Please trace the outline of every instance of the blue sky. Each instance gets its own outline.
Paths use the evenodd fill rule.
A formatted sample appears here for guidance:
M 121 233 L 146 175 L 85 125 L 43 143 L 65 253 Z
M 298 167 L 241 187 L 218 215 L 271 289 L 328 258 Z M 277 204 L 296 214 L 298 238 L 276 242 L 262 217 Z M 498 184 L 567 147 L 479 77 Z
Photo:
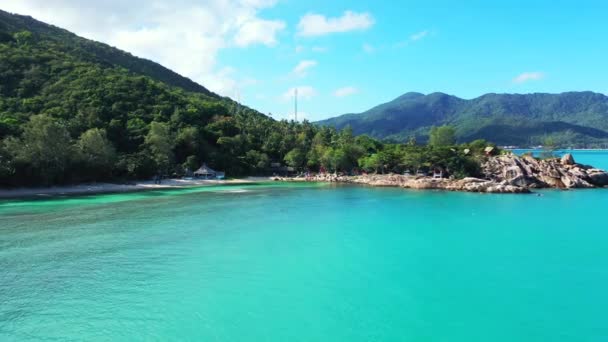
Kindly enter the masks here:
M 289 96 L 297 86 L 300 93 L 300 117 L 316 120 L 345 113 L 360 112 L 410 91 L 428 93 L 439 91 L 471 99 L 487 92 L 510 93 L 551 92 L 587 90 L 608 93 L 608 27 L 607 23 L 608 1 L 403 1 L 399 3 L 383 1 L 208 0 L 204 1 L 182 0 L 149 2 L 138 0 L 125 4 L 117 0 L 109 0 L 100 5 L 74 0 L 9 0 L 1 9 L 27 14 L 69 29 L 89 38 L 100 40 L 163 64 L 226 96 L 237 97 L 245 104 L 278 118 L 293 118 L 293 101 Z

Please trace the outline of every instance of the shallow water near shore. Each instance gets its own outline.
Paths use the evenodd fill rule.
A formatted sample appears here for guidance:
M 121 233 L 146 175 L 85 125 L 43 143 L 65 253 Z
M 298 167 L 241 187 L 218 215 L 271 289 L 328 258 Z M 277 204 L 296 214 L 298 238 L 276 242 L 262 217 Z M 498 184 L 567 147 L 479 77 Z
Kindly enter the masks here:
M 487 195 L 313 184 L 272 183 L 251 185 L 0 202 L 0 341 L 19 341 L 50 339 L 72 340 L 339 341 L 605 341 L 608 335 L 604 312 L 608 302 L 605 286 L 608 282 L 608 229 L 604 213 L 608 199 L 608 190 L 543 191 L 538 195 Z

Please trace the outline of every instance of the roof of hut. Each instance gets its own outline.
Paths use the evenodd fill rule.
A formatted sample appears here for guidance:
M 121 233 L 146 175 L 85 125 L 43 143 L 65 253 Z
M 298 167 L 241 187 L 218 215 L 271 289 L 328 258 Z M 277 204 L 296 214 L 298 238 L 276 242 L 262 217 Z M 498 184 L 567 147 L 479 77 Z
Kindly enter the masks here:
M 217 172 L 209 167 L 205 164 L 203 164 L 199 169 L 194 172 L 196 174 L 216 174 Z

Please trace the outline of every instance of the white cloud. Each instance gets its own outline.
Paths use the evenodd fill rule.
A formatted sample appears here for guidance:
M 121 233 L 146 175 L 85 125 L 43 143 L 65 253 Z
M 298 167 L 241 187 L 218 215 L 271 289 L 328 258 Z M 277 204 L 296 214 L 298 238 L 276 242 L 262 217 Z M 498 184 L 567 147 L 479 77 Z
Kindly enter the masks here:
M 347 87 L 340 88 L 334 91 L 333 95 L 336 97 L 345 97 L 357 94 L 360 91 L 356 88 L 351 86 L 347 86 Z
M 414 34 L 411 35 L 410 38 L 411 41 L 417 41 L 422 39 L 428 36 L 431 33 L 427 30 L 423 30 L 425 31 L 418 32 Z
M 297 45 L 295 49 L 295 53 L 297 54 L 301 53 L 305 51 L 305 47 L 301 45 Z
M 543 79 L 545 77 L 544 73 L 540 72 L 524 72 L 513 79 L 512 82 L 518 84 L 522 84 L 531 81 L 535 81 Z
M 364 52 L 371 54 L 371 53 L 375 52 L 376 48 L 370 44 L 366 43 L 362 46 Z
M 272 21 L 270 20 L 253 19 L 241 25 L 235 37 L 235 42 L 238 46 L 243 47 L 258 43 L 268 46 L 273 46 L 277 44 L 277 40 L 276 37 L 278 32 L 285 29 L 286 25 L 283 21 L 277 20 Z
M 358 13 L 351 11 L 346 11 L 341 17 L 329 18 L 323 15 L 311 13 L 307 14 L 301 18 L 298 27 L 298 35 L 307 37 L 318 36 L 334 33 L 365 30 L 373 26 L 375 21 L 371 14 L 366 12 L 362 13 Z
M 319 53 L 324 53 L 328 51 L 328 48 L 319 46 L 315 46 L 310 49 L 314 52 Z
M 303 77 L 307 76 L 308 71 L 318 65 L 317 61 L 313 60 L 304 60 L 300 62 L 299 62 L 297 66 L 293 69 L 292 74 L 298 77 Z
M 217 61 L 218 54 L 222 49 L 247 46 L 257 44 L 272 46 L 278 43 L 278 35 L 287 26 L 281 20 L 269 20 L 260 16 L 260 11 L 276 4 L 277 0 L 156 0 L 151 2 L 147 0 L 108 0 L 100 1 L 64 0 L 11 0 L 2 2 L 2 10 L 29 15 L 41 20 L 67 29 L 87 38 L 104 42 L 139 56 L 153 60 L 223 95 L 232 95 L 234 83 L 240 83 L 235 73 L 227 73 Z
M 297 88 L 298 96 L 298 100 L 309 100 L 318 95 L 316 89 L 310 86 L 299 86 L 291 88 L 284 93 L 283 93 L 281 97 L 283 101 L 292 101 L 295 95 L 295 91 Z

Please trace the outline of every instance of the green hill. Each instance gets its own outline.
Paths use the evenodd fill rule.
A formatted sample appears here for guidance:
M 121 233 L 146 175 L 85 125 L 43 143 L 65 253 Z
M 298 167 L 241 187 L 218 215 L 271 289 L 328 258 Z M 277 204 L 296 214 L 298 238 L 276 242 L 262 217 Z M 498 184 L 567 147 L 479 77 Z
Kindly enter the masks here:
M 360 114 L 349 114 L 318 122 L 321 125 L 328 125 L 340 128 L 351 126 L 355 134 L 367 134 L 375 138 L 402 141 L 414 136 L 420 141 L 425 141 L 431 126 L 450 125 L 456 128 L 458 141 L 468 141 L 479 139 L 487 139 L 502 145 L 514 145 L 525 146 L 541 144 L 547 137 L 551 137 L 561 145 L 596 146 L 608 143 L 608 96 L 591 92 L 569 92 L 560 94 L 488 94 L 471 100 L 467 100 L 441 93 L 425 95 L 417 93 L 408 93 L 390 102 L 378 106 Z
M 350 129 L 339 131 L 305 122 L 276 121 L 254 110 L 212 93 L 204 87 L 160 65 L 30 18 L 0 11 L 0 187 L 61 184 L 94 181 L 144 179 L 159 175 L 181 175 L 205 163 L 232 176 L 271 173 L 273 163 L 286 164 L 299 171 L 324 169 L 334 172 L 350 172 L 357 168 L 370 172 L 401 171 L 405 169 L 441 167 L 458 176 L 476 175 L 480 158 L 487 143 L 481 140 L 455 149 L 452 132 L 447 142 L 430 146 L 383 144 L 366 136 L 355 137 Z M 411 93 L 362 115 L 351 115 L 334 119 L 333 124 L 341 128 L 350 125 L 356 134 L 367 133 L 374 137 L 400 139 L 415 135 L 424 142 L 430 127 L 444 123 L 455 125 L 460 141 L 482 137 L 505 143 L 551 134 L 599 142 L 607 140 L 605 113 L 606 96 L 590 93 L 576 93 L 556 95 L 488 95 L 470 102 L 443 94 L 424 95 Z M 466 148 L 476 152 L 471 155 L 462 153 Z
M 114 48 L 106 44 L 96 42 L 82 38 L 68 31 L 36 20 L 31 17 L 11 14 L 0 10 L 0 32 L 4 32 L 5 39 L 12 39 L 5 34 L 11 35 L 20 31 L 26 30 L 30 32 L 40 41 L 45 41 L 53 44 L 56 51 L 66 53 L 84 62 L 89 62 L 106 66 L 113 66 L 125 68 L 131 72 L 147 76 L 172 86 L 179 87 L 188 91 L 203 93 L 215 97 L 219 97 L 197 83 L 174 72 L 154 62 L 134 56 L 126 52 Z
M 24 16 L 15 15 L 0 11 L 0 185 L 48 184 L 113 179 L 138 179 L 150 177 L 158 173 L 168 174 L 181 173 L 187 168 L 192 169 L 205 162 L 232 175 L 251 174 L 263 169 L 273 160 L 281 161 L 295 143 L 295 135 L 303 132 L 312 136 L 315 126 L 279 122 L 209 91 L 204 87 L 156 63 L 136 57 L 107 45 L 81 38 L 69 32 Z M 268 132 L 277 132 L 270 140 Z

